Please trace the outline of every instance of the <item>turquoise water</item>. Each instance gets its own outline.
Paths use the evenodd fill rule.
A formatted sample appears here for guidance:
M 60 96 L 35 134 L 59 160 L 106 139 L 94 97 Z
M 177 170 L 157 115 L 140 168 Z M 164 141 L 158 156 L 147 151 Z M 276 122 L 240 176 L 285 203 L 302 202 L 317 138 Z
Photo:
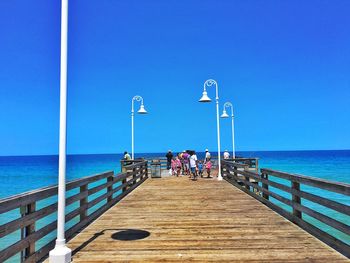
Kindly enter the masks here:
M 259 157 L 259 168 L 269 168 L 282 171 L 301 174 L 341 182 L 350 183 L 350 151 L 284 151 L 282 152 L 238 152 L 237 155 L 247 157 Z M 6 197 L 27 191 L 51 185 L 57 184 L 58 156 L 21 156 L 19 157 L 0 157 L 0 198 Z M 120 170 L 120 160 L 123 155 L 117 154 L 110 154 L 106 155 L 69 155 L 67 158 L 67 181 L 111 170 L 118 173 Z M 350 217 L 338 213 L 332 210 L 313 203 L 306 200 L 302 200 L 303 205 L 310 207 L 342 222 L 349 225 Z M 345 196 L 328 192 L 310 187 L 303 187 L 302 190 L 309 191 L 315 194 L 320 195 L 345 204 L 350 205 L 349 196 Z M 303 215 L 304 219 L 312 223 L 323 230 L 350 244 L 350 237 L 333 229 L 314 219 Z M 10 235 L 0 239 L 0 249 L 19 240 L 21 232 L 17 231 Z M 0 215 L 0 224 L 11 221 L 19 216 L 19 211 L 10 211 L 12 212 Z M 57 219 L 55 213 L 40 220 L 37 224 L 37 229 Z M 56 233 L 54 231 L 47 236 L 41 239 L 36 248 L 40 248 L 48 242 L 54 240 Z M 54 196 L 38 203 L 38 207 L 44 207 L 57 201 L 57 196 Z M 152 154 L 140 154 L 139 157 L 145 157 L 164 156 L 166 153 L 156 153 Z M 276 192 L 285 197 L 290 199 L 290 195 L 277 189 L 271 188 Z M 74 210 L 80 204 L 74 203 L 67 208 L 68 212 Z M 285 209 L 290 210 L 287 206 L 272 198 L 271 200 Z M 79 217 L 72 219 L 67 226 L 67 228 L 79 221 Z M 289 184 L 286 181 L 276 178 L 271 177 L 270 179 L 282 183 Z M 19 262 L 18 255 L 6 262 Z M 198 153 L 198 158 L 204 158 L 204 153 Z M 74 194 L 76 190 L 68 192 L 68 196 Z M 102 191 L 94 195 L 95 197 L 104 193 Z M 97 209 L 98 206 L 92 208 L 90 212 Z M 95 183 L 97 184 L 105 182 L 103 181 Z

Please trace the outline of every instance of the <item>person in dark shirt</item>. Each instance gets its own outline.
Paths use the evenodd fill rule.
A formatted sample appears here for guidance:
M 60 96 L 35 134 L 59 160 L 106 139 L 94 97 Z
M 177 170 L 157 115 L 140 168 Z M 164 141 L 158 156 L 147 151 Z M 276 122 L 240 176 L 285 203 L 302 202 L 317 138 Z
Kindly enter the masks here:
M 171 161 L 173 157 L 172 151 L 170 149 L 166 155 L 167 161 L 167 168 L 168 170 L 171 169 Z

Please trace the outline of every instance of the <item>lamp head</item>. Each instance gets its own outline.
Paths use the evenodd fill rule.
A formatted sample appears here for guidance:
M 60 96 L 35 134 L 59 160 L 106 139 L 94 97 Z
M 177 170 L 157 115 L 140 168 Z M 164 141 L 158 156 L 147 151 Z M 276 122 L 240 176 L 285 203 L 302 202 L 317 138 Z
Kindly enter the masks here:
M 139 114 L 147 114 L 147 111 L 145 109 L 143 104 L 141 104 L 140 109 L 138 111 Z
M 226 111 L 227 110 L 223 110 L 223 112 L 221 116 L 221 118 L 228 118 L 229 116 Z
M 211 102 L 211 100 L 208 96 L 206 91 L 203 91 L 203 93 L 201 99 L 200 98 L 199 102 Z

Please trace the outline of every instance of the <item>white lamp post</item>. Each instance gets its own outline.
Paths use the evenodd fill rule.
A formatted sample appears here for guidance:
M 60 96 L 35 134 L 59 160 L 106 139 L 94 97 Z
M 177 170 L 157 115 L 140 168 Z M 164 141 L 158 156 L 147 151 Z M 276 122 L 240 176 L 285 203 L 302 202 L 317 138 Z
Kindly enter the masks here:
M 137 113 L 142 114 L 147 114 L 147 112 L 144 107 L 143 98 L 140 96 L 137 95 L 133 97 L 132 102 L 131 118 L 132 126 L 132 160 L 134 160 L 134 101 L 141 101 L 140 109 L 139 109 Z
M 226 102 L 223 107 L 223 112 L 221 116 L 221 118 L 229 118 L 229 116 L 226 111 L 226 108 L 231 107 L 231 113 L 232 129 L 232 158 L 235 159 L 235 151 L 234 134 L 234 112 L 232 103 L 228 102 Z
M 218 153 L 218 170 L 219 168 L 218 175 L 218 180 L 222 180 L 223 179 L 221 175 L 221 160 L 220 141 L 220 130 L 219 111 L 219 102 L 218 89 L 218 85 L 216 81 L 212 79 L 207 79 L 204 84 L 204 88 L 203 92 L 202 97 L 199 101 L 200 102 L 211 102 L 211 100 L 208 96 L 207 94 L 206 87 L 211 87 L 209 86 L 215 85 L 216 89 L 216 105 L 217 123 L 217 133 Z
M 57 236 L 55 247 L 49 254 L 49 259 L 50 263 L 67 263 L 71 262 L 71 250 L 66 246 L 65 237 L 65 195 L 66 187 L 65 189 L 66 169 L 66 127 L 67 105 L 67 46 L 68 24 L 68 0 L 62 0 L 61 5 L 61 50 L 60 73 L 60 119 L 59 142 L 59 171 L 58 194 Z

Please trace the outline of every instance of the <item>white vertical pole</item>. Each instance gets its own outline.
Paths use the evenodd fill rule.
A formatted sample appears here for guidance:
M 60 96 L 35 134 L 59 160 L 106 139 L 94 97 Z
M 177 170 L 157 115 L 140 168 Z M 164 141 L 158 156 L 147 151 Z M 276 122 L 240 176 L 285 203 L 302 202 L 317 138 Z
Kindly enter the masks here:
M 220 132 L 220 128 L 219 111 L 219 102 L 218 89 L 218 85 L 215 81 L 216 87 L 216 104 L 217 122 L 217 132 L 218 150 L 218 180 L 223 180 L 222 176 L 221 175 L 221 155 Z
M 58 192 L 58 201 L 57 236 L 55 248 L 50 252 L 49 259 L 50 263 L 66 263 L 71 262 L 71 250 L 65 245 L 65 195 L 66 187 L 65 189 L 66 165 L 66 128 L 67 106 L 67 48 L 68 26 L 68 0 L 62 0 L 61 5 L 61 46 L 60 79 L 60 119 L 59 142 L 59 169 Z
M 232 117 L 231 115 L 232 123 L 232 158 L 235 159 L 235 148 L 234 133 L 234 122 L 233 107 L 232 109 Z
M 131 138 L 132 136 L 132 148 L 131 146 L 132 150 L 131 148 L 132 152 L 132 160 L 134 160 L 134 100 L 132 100 L 132 107 L 131 120 L 132 124 L 131 122 L 132 133 Z

